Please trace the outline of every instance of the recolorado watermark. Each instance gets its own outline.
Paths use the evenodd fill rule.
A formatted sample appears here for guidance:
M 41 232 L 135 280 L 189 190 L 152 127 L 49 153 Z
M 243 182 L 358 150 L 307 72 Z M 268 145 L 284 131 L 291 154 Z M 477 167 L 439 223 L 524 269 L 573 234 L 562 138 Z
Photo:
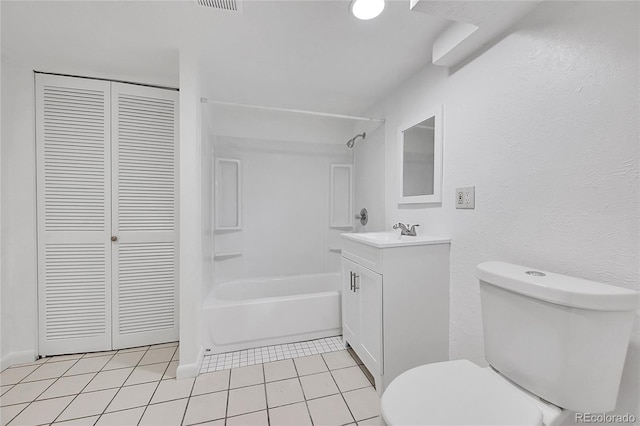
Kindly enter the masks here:
M 610 423 L 625 424 L 634 424 L 636 421 L 636 416 L 628 413 L 624 414 L 610 414 L 602 413 L 598 414 L 588 413 L 575 413 L 575 423 L 594 424 Z

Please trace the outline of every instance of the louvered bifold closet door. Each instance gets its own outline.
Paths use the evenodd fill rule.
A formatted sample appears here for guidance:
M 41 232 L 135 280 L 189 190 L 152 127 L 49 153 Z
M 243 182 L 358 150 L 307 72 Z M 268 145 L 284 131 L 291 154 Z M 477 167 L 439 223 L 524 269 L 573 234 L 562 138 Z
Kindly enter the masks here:
M 178 287 L 177 176 L 177 111 L 178 95 L 177 91 L 116 83 L 112 83 L 112 129 L 113 197 L 112 210 L 113 232 L 118 239 L 113 246 L 113 347 L 119 348 L 178 340 Z
M 110 202 L 111 184 L 109 82 L 40 74 L 36 74 L 36 115 L 38 240 L 39 354 L 46 355 L 106 350 L 111 349 L 111 207 Z

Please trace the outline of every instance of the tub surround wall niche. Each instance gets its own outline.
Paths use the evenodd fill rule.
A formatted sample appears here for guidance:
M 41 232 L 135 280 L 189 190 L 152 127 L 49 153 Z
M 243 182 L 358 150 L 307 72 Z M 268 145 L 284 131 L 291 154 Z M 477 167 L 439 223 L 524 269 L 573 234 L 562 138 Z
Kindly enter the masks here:
M 372 217 L 385 214 L 387 230 L 396 222 L 421 223 L 420 233 L 450 235 L 454 243 L 451 247 L 450 359 L 466 358 L 485 366 L 479 292 L 474 266 L 486 260 L 497 259 L 638 290 L 639 227 L 638 164 L 639 118 L 637 91 L 628 90 L 638 85 L 639 43 L 638 2 L 544 2 L 506 35 L 457 68 L 426 67 L 365 114 L 385 117 L 385 156 L 369 157 L 368 170 L 385 169 L 385 198 L 393 201 L 398 189 L 397 130 L 405 118 L 439 102 L 446 106 L 444 128 L 443 207 L 387 205 L 383 213 L 367 205 Z M 633 413 L 638 417 L 640 334 L 637 316 L 618 398 L 617 413 Z M 476 210 L 455 210 L 455 187 L 476 185 Z M 357 198 L 375 198 L 379 188 L 359 184 Z M 356 155 L 357 170 L 361 151 L 368 149 L 363 143 Z

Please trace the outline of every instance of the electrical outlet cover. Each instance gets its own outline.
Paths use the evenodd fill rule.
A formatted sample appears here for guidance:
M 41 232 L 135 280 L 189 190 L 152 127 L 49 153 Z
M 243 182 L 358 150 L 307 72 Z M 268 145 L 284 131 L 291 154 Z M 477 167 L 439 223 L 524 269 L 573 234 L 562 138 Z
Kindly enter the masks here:
M 475 186 L 471 186 L 467 187 L 456 188 L 456 209 L 475 209 Z

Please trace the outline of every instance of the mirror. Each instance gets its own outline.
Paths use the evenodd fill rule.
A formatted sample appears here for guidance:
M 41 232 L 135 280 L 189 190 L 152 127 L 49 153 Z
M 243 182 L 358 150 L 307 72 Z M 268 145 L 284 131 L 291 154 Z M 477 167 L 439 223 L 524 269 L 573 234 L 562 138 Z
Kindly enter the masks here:
M 411 125 L 402 126 L 400 133 L 400 171 L 399 175 L 400 185 L 400 204 L 421 203 L 441 203 L 442 148 L 442 138 L 441 109 L 427 114 L 425 119 Z

